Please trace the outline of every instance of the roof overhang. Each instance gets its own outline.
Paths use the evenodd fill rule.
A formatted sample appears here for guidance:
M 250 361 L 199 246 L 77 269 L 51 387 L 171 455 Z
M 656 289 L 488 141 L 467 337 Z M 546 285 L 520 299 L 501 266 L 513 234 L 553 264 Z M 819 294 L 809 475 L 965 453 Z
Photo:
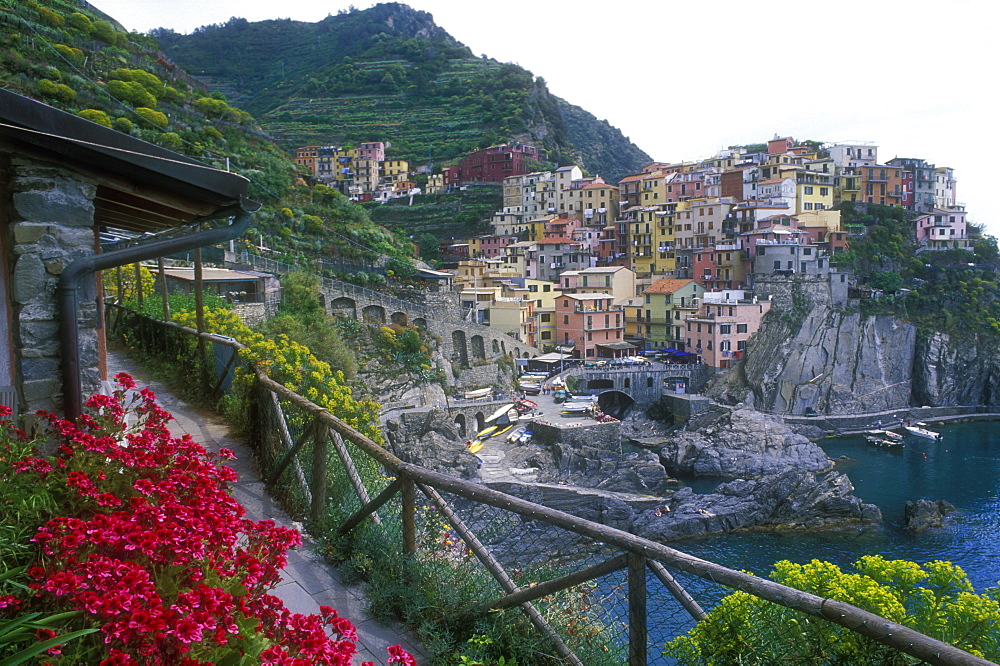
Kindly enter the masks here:
M 250 182 L 242 176 L 217 169 L 194 159 L 116 131 L 7 90 L 0 89 L 0 150 L 62 165 L 96 184 L 95 220 L 99 225 L 136 231 L 161 231 L 231 208 L 243 206 Z M 254 204 L 244 209 L 253 210 L 258 206 Z

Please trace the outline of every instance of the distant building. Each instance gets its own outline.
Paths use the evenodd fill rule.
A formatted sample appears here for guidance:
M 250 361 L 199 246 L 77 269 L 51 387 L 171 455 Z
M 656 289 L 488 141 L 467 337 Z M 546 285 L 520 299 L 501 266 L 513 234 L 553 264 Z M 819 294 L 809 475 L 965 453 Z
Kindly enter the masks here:
M 707 292 L 702 296 L 699 312 L 686 318 L 685 327 L 687 349 L 699 355 L 704 363 L 716 368 L 723 369 L 731 367 L 735 361 L 741 359 L 745 352 L 747 340 L 759 329 L 763 317 L 771 308 L 770 301 L 759 301 L 740 290 L 729 290 L 721 292 Z
M 501 144 L 468 153 L 458 164 L 458 180 L 462 182 L 502 182 L 506 177 L 530 173 L 534 164 L 539 158 L 538 148 L 530 145 L 514 144 Z

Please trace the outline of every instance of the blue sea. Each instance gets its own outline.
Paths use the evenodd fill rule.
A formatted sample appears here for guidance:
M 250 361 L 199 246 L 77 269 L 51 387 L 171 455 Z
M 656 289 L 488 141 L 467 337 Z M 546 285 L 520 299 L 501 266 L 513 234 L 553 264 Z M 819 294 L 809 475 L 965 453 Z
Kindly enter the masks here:
M 878 505 L 884 515 L 882 526 L 807 532 L 758 532 L 702 537 L 669 543 L 671 547 L 726 566 L 767 577 L 774 562 L 785 559 L 802 564 L 813 559 L 828 560 L 845 568 L 865 554 L 880 554 L 889 559 L 906 559 L 921 563 L 933 560 L 947 560 L 962 567 L 977 590 L 998 585 L 1000 578 L 1000 423 L 981 422 L 932 427 L 944 435 L 940 442 L 908 437 L 903 451 L 889 451 L 867 446 L 861 436 L 824 440 L 818 443 L 832 459 L 844 456 L 851 460 L 838 463 L 838 470 L 847 474 L 855 487 L 855 494 L 866 502 Z M 692 626 L 692 621 L 654 579 L 649 582 L 650 638 L 650 663 L 665 663 L 658 654 L 664 643 Z M 940 528 L 913 535 L 902 528 L 905 502 L 921 498 L 946 500 L 957 508 Z M 680 574 L 678 579 L 707 611 L 729 590 L 700 579 Z

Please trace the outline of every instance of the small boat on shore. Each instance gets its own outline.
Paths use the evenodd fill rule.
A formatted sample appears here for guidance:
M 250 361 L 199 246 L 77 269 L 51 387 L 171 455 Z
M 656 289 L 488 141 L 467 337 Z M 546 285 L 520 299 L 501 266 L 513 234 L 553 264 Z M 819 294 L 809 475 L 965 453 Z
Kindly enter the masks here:
M 936 441 L 942 439 L 943 436 L 939 433 L 925 428 L 926 424 L 921 422 L 918 422 L 912 425 L 907 425 L 903 426 L 903 429 L 913 436 Z
M 486 388 L 478 389 L 476 390 L 466 391 L 463 393 L 463 397 L 468 400 L 474 400 L 484 398 L 489 396 L 492 390 L 491 386 Z

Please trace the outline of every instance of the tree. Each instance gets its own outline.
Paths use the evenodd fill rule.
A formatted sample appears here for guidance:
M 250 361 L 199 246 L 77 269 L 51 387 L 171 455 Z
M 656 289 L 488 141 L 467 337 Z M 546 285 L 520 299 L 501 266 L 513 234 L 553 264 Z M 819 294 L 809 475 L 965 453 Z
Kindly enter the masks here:
M 416 240 L 420 253 L 421 258 L 426 261 L 440 259 L 439 241 L 436 237 L 429 233 L 423 233 Z

